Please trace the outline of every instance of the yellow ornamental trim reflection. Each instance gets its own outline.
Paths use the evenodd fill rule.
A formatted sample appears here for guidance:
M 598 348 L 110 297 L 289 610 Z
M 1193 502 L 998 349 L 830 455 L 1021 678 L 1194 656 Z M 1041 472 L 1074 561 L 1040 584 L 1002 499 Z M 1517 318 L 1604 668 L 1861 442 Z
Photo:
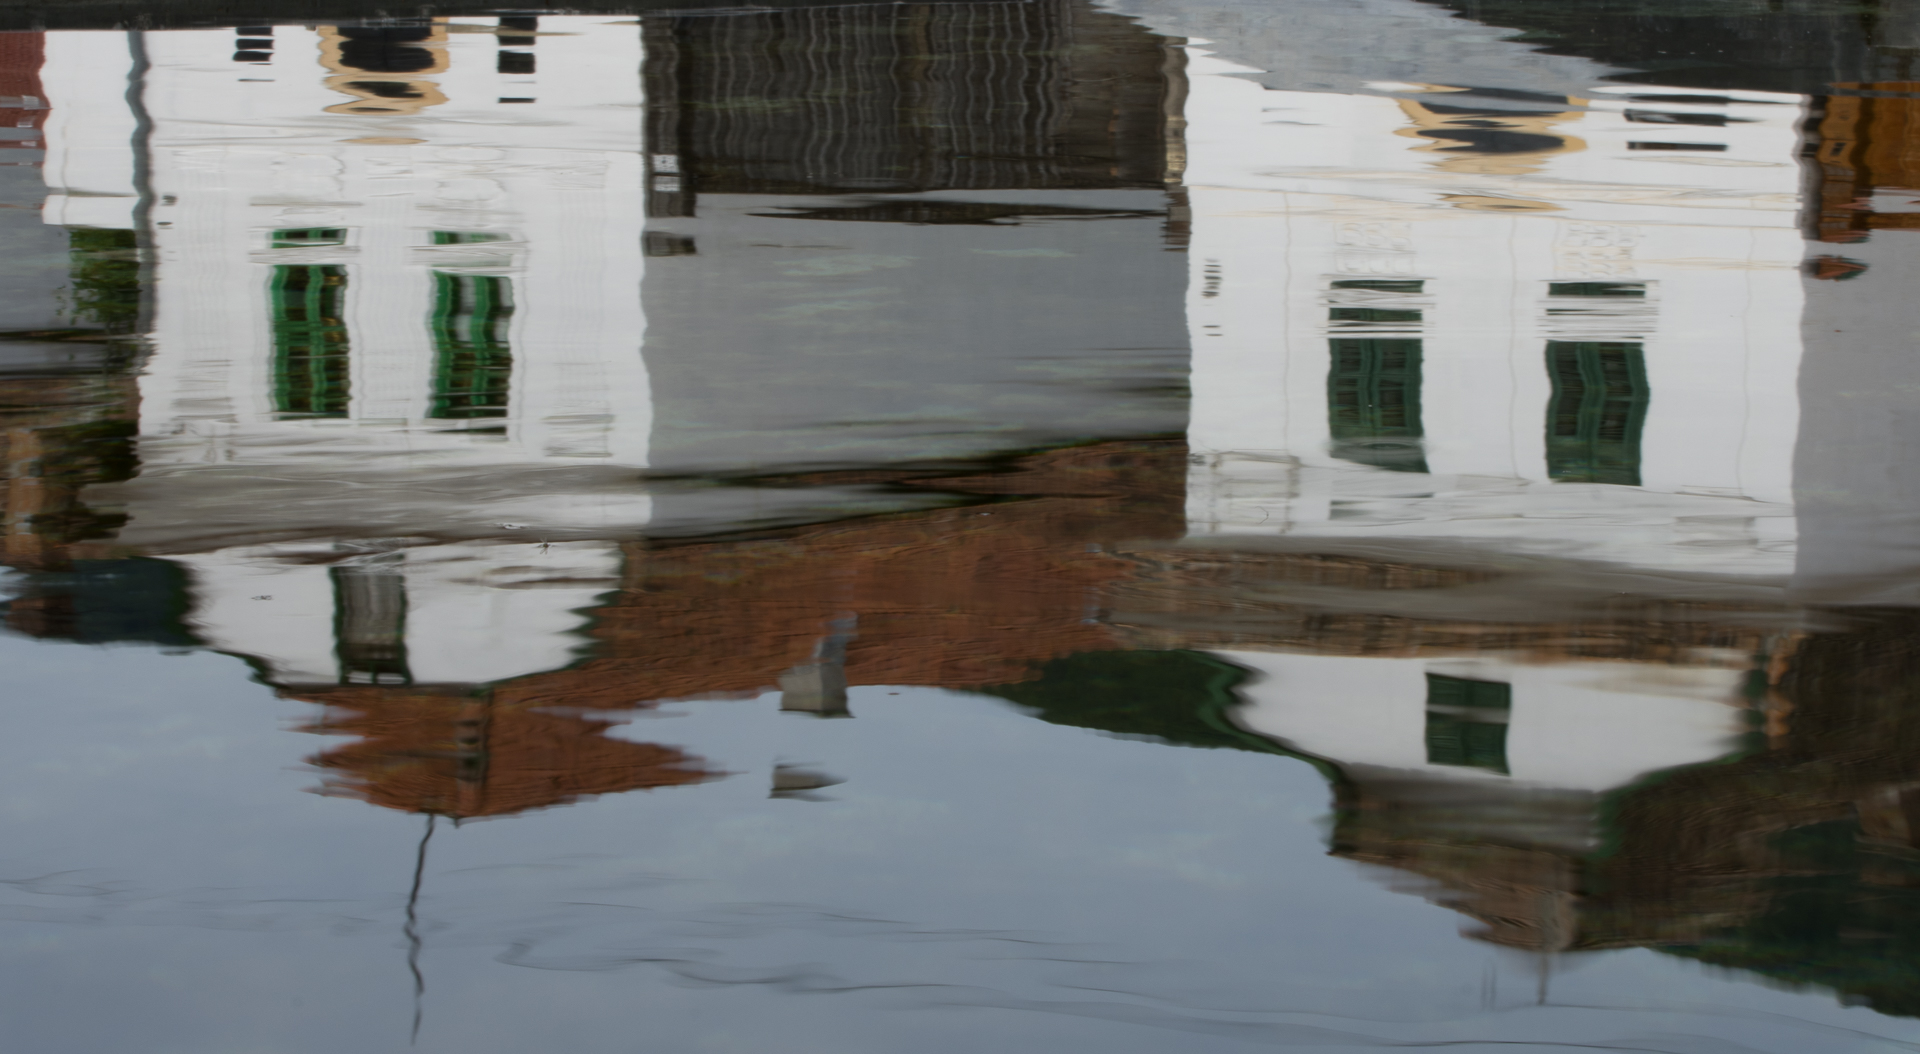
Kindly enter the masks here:
M 1393 131 L 1396 135 L 1423 140 L 1417 150 L 1441 154 L 1436 166 L 1449 173 L 1511 176 L 1537 173 L 1546 157 L 1586 150 L 1585 140 L 1555 130 L 1557 124 L 1581 119 L 1582 111 L 1523 114 L 1508 112 L 1436 112 L 1427 105 L 1413 100 L 1399 100 L 1399 106 L 1413 124 Z M 1568 99 L 1577 106 L 1581 100 Z
M 321 65 L 334 73 L 323 81 L 327 88 L 354 99 L 324 108 L 327 113 L 372 116 L 411 115 L 449 101 L 436 82 L 421 75 L 444 73 L 451 63 L 446 48 L 449 27 L 443 17 L 412 27 L 319 27 Z

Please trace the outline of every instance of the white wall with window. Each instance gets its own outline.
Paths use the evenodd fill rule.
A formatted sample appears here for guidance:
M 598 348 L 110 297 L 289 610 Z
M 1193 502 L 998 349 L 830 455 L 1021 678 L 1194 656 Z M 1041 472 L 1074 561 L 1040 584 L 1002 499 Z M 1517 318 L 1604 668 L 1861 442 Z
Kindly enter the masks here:
M 1765 576 L 1788 575 L 1793 563 L 1792 466 L 1797 420 L 1801 243 L 1796 228 L 1798 98 L 1660 88 L 1601 88 L 1586 96 L 1512 98 L 1442 85 L 1377 83 L 1367 95 L 1266 90 L 1235 65 L 1196 50 L 1189 74 L 1187 179 L 1194 214 L 1189 310 L 1194 356 L 1189 517 L 1194 534 L 1426 538 L 1650 567 Z

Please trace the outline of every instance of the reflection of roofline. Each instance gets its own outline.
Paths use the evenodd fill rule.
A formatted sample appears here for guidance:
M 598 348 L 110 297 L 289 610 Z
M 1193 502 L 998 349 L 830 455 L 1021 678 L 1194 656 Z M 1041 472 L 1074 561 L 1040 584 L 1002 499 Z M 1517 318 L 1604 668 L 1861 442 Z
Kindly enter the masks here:
M 281 24 L 294 25 L 392 19 L 393 7 L 384 0 L 0 0 L 0 31 L 123 28 L 162 29 Z M 736 0 L 574 0 L 551 6 L 456 0 L 407 7 L 407 17 L 486 16 L 512 12 L 557 15 L 722 14 L 775 9 L 891 4 L 891 0 L 759 0 L 749 5 Z M 915 0 L 921 3 L 966 3 L 980 0 Z

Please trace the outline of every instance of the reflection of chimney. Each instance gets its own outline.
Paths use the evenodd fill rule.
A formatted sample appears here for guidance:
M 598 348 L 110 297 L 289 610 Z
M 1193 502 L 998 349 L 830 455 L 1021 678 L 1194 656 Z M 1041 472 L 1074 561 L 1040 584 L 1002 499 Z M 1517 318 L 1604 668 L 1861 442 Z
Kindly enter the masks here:
M 407 684 L 413 681 L 408 667 L 405 643 L 406 600 L 404 578 L 397 565 L 402 554 L 384 554 L 376 560 L 334 567 L 331 571 L 335 594 L 335 632 L 341 684 Z
M 772 776 L 769 798 L 811 801 L 825 801 L 830 799 L 812 792 L 825 788 L 841 784 L 844 780 L 826 773 L 791 764 L 776 764 Z
M 857 615 L 847 614 L 835 618 L 829 625 L 831 632 L 816 643 L 812 662 L 794 667 L 781 674 L 779 680 L 782 696 L 780 710 L 790 712 L 810 713 L 820 717 L 852 717 L 847 705 L 847 681 L 845 671 L 845 652 L 857 621 Z

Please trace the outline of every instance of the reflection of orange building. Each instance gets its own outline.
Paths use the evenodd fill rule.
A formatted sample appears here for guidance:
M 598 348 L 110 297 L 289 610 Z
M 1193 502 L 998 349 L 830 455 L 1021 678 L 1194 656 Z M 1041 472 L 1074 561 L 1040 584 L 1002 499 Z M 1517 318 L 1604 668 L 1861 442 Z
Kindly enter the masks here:
M 1133 569 L 1106 547 L 1134 539 L 1176 537 L 1183 530 L 1184 447 L 1176 443 L 1112 443 L 1038 455 L 1002 474 L 925 482 L 988 500 L 950 508 L 810 527 L 747 540 L 630 546 L 622 591 L 596 614 L 597 656 L 574 666 L 482 686 L 360 685 L 298 692 L 297 698 L 331 708 L 309 731 L 364 737 L 315 757 L 330 790 L 392 808 L 454 816 L 497 815 L 631 789 L 696 782 L 707 777 L 695 761 L 669 748 L 608 739 L 594 711 L 614 712 L 673 698 L 753 694 L 781 686 L 791 708 L 822 714 L 841 712 L 832 697 L 848 683 L 963 687 L 1027 679 L 1038 661 L 1114 645 L 1096 618 L 1106 589 Z
M 0 138 L 0 148 L 44 148 L 45 144 L 41 135 L 49 110 L 39 74 L 43 61 L 44 33 L 0 33 L 0 126 L 16 130 L 13 138 Z
M 815 665 L 822 641 L 843 637 L 846 683 L 966 686 L 1024 680 L 1032 662 L 1113 644 L 1096 620 L 1107 586 L 1132 572 L 1131 564 L 1105 551 L 1112 544 L 1143 538 L 1173 538 L 1183 533 L 1184 446 L 1176 443 L 1113 443 L 1036 455 L 1006 474 L 936 481 L 940 488 L 1002 499 L 988 503 L 820 526 L 760 539 L 632 548 L 620 598 L 597 613 L 601 655 L 569 670 L 529 679 L 551 700 L 569 706 L 615 706 L 656 699 L 759 691 L 780 683 L 782 673 Z
M 1838 93 L 1815 100 L 1814 141 L 1811 158 L 1816 184 L 1809 195 L 1809 236 L 1827 242 L 1861 241 L 1875 230 L 1920 229 L 1920 82 L 1834 85 Z M 1892 198 L 1876 200 L 1876 191 L 1902 191 Z
M 319 754 L 312 762 L 324 771 L 323 794 L 357 797 L 385 808 L 463 818 L 503 815 L 573 802 L 584 797 L 700 782 L 712 777 L 697 760 L 669 747 L 605 737 L 611 719 L 541 711 L 529 700 L 503 703 L 486 692 L 399 690 L 354 686 L 328 692 L 313 700 L 328 704 L 328 713 L 304 731 L 360 736 L 360 741 Z

